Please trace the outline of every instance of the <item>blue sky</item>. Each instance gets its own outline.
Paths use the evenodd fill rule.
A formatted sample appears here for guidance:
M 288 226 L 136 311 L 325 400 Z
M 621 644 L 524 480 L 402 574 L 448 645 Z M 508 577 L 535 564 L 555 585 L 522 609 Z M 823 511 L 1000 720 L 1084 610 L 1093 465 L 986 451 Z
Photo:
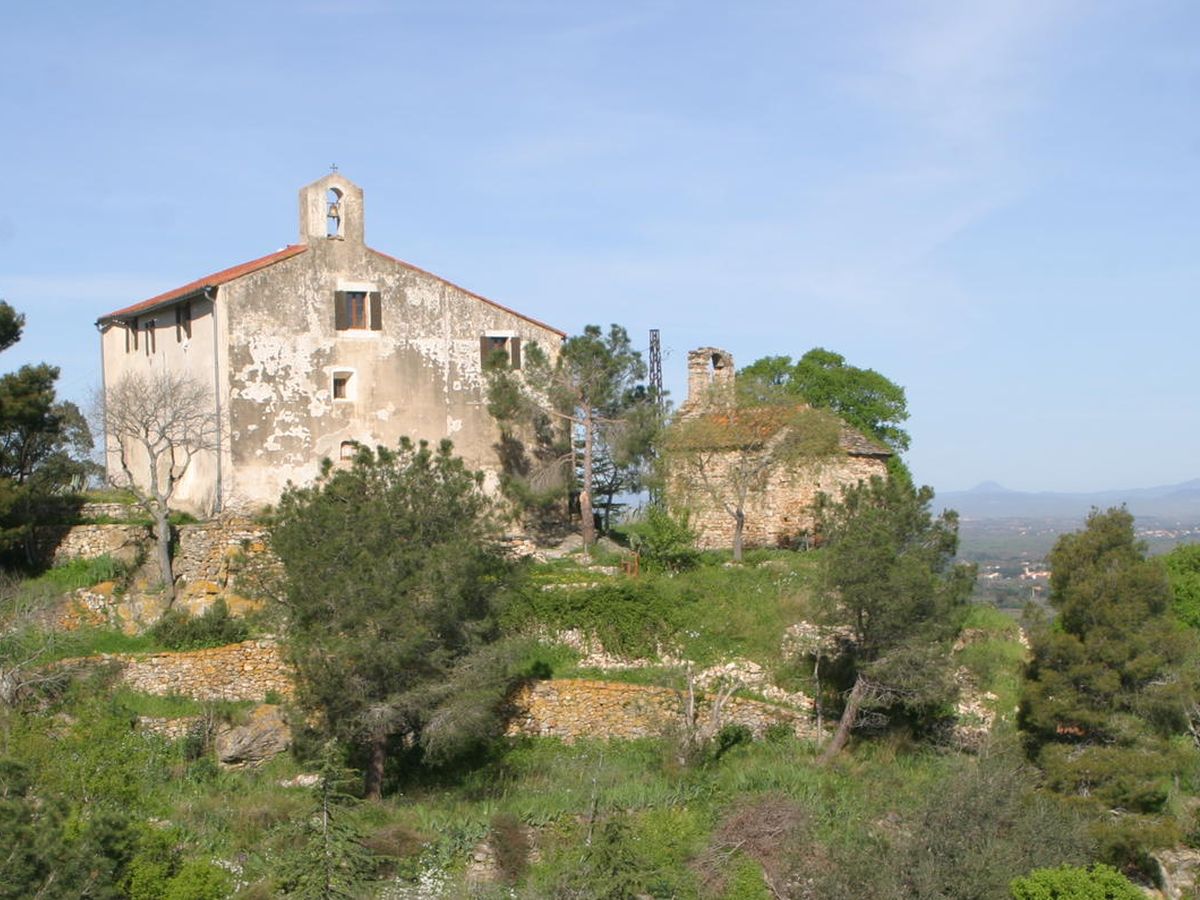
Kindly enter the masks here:
M 0 212 L 0 294 L 28 316 L 25 339 L 0 359 L 0 369 L 42 359 L 62 366 L 61 393 L 81 401 L 99 381 L 97 315 L 296 241 L 296 191 L 336 164 L 366 191 L 368 243 L 573 333 L 589 322 L 621 322 L 644 345 L 649 327 L 662 329 L 667 387 L 681 400 L 686 350 L 709 343 L 732 351 L 738 363 L 825 346 L 906 386 L 911 414 L 915 476 L 945 491 L 992 479 L 1021 490 L 1072 490 L 1148 486 L 1200 477 L 1196 344 L 1200 327 L 1200 8 L 1191 0 L 951 2 L 399 2 L 83 3 L 6 3 L 0 163 L 10 178 Z

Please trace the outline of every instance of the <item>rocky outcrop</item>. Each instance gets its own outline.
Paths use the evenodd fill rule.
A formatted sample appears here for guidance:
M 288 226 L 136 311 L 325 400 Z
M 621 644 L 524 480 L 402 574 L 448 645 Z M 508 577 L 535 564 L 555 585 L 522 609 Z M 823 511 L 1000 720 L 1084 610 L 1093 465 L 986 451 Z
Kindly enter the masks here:
M 278 705 L 263 704 L 254 708 L 245 722 L 241 724 L 226 724 L 218 727 L 214 740 L 214 749 L 220 762 L 231 766 L 256 765 L 288 749 L 292 739 L 291 730 Z
M 1157 866 L 1163 896 L 1169 900 L 1183 900 L 1200 896 L 1200 851 L 1185 847 L 1180 847 L 1172 849 L 1160 850 L 1151 855 Z

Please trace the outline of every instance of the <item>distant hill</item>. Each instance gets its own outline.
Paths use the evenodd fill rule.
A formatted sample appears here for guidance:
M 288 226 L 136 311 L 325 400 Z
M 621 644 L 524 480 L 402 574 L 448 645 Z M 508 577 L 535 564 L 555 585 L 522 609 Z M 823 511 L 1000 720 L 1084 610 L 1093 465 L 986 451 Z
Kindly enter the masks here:
M 956 509 L 963 519 L 1082 519 L 1093 506 L 1103 509 L 1124 504 L 1138 519 L 1153 519 L 1170 522 L 1200 523 L 1200 478 L 1182 483 L 1157 487 L 1080 493 L 1054 492 L 1025 492 L 1010 490 L 995 482 L 985 482 L 969 490 L 939 493 L 935 499 L 935 507 Z

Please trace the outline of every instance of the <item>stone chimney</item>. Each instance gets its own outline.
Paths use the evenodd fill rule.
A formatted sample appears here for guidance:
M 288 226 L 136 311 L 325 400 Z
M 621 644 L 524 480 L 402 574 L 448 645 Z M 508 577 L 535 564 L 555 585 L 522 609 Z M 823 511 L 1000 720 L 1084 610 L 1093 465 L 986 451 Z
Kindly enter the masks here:
M 709 409 L 731 407 L 734 402 L 734 390 L 735 368 L 733 358 L 727 351 L 712 347 L 703 347 L 688 352 L 688 389 L 687 398 L 681 409 L 681 413 L 691 413 Z

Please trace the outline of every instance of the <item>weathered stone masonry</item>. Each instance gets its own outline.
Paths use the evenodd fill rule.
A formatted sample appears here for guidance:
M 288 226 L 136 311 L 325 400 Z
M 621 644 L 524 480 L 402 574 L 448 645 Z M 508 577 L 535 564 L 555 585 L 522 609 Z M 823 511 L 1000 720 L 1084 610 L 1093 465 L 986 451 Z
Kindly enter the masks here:
M 216 648 L 177 653 L 107 655 L 99 659 L 121 663 L 121 682 L 134 690 L 159 696 L 176 695 L 201 700 L 264 701 L 271 693 L 285 699 L 294 695 L 292 672 L 285 662 L 278 646 L 273 640 L 261 639 Z
M 667 688 L 631 684 L 570 679 L 531 682 L 522 687 L 512 700 L 516 713 L 508 725 L 507 734 L 559 737 L 569 742 L 579 738 L 623 738 L 658 737 L 684 725 L 684 699 L 680 692 Z M 742 698 L 730 698 L 720 710 L 720 724 L 745 725 L 757 737 L 762 737 L 768 727 L 781 724 L 801 738 L 816 738 L 817 730 L 807 713 Z M 697 695 L 698 726 L 712 725 L 713 709 L 711 695 Z

